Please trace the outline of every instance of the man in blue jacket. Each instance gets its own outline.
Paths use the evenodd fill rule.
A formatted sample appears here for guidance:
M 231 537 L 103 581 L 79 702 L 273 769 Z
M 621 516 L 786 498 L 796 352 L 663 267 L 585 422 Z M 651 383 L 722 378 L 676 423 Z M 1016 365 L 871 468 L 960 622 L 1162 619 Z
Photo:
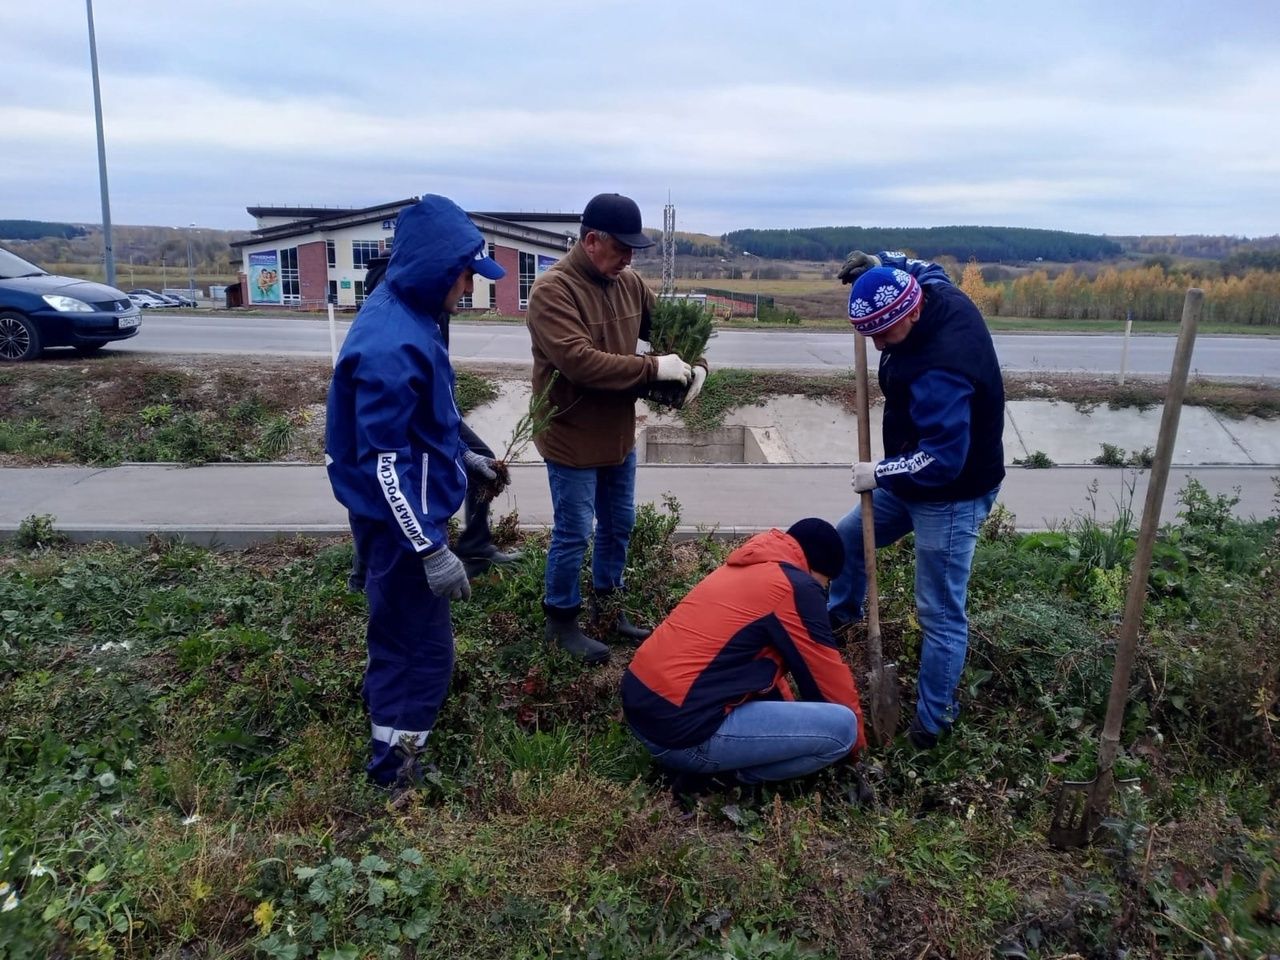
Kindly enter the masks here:
M 468 473 L 487 473 L 491 462 L 467 449 L 459 437 L 460 417 L 454 401 L 454 376 L 441 330 L 442 320 L 473 287 L 473 276 L 498 279 L 506 272 L 486 255 L 485 239 L 458 206 L 444 197 L 429 195 L 399 215 L 394 248 L 385 279 L 363 305 L 341 349 L 327 400 L 326 461 L 335 496 L 349 511 L 358 554 L 367 570 L 365 584 L 370 608 L 364 698 L 371 717 L 372 757 L 367 767 L 370 778 L 383 786 L 416 781 L 418 760 L 446 694 L 453 666 L 453 643 L 448 601 L 471 596 L 464 564 L 449 548 L 447 523 L 463 503 Z
M 908 736 L 921 749 L 933 748 L 958 716 L 956 693 L 968 646 L 967 588 L 980 525 L 989 513 L 1004 477 L 1004 386 L 993 342 L 979 310 L 938 265 L 891 252 L 873 256 L 855 250 L 846 261 L 839 278 L 851 285 L 849 317 L 859 334 L 871 338 L 880 353 L 878 381 L 885 400 L 883 427 L 884 460 L 853 465 L 853 487 L 858 493 L 873 491 L 876 547 L 886 546 L 915 531 L 915 598 L 923 637 L 917 683 L 917 707 Z M 865 585 L 860 504 L 837 524 L 846 549 L 844 572 L 830 583 L 829 615 L 837 628 L 861 616 Z

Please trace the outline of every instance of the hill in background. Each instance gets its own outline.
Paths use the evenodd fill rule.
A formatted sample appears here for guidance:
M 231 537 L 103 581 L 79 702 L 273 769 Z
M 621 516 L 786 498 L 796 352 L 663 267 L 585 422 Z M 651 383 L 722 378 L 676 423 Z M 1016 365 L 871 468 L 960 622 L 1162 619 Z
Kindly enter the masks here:
M 201 274 L 234 278 L 236 268 L 232 266 L 230 242 L 249 236 L 248 232 L 197 227 L 185 228 L 112 224 L 112 234 L 117 272 L 123 271 L 130 264 L 187 268 L 189 242 L 193 268 Z M 87 268 L 96 268 L 100 277 L 103 254 L 103 239 L 100 225 L 0 219 L 0 241 L 7 249 L 50 270 L 77 276 L 94 276 Z

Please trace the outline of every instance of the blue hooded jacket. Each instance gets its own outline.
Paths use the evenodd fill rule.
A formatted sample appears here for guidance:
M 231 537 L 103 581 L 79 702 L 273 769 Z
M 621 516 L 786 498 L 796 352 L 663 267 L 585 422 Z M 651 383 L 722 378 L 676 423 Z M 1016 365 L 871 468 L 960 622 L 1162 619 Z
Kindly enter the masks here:
M 356 516 L 382 522 L 398 532 L 404 549 L 426 555 L 447 544 L 447 521 L 461 507 L 467 486 L 458 429 L 461 419 L 454 400 L 454 376 L 440 324 L 446 294 L 484 245 L 484 238 L 460 207 L 444 197 L 428 195 L 398 216 L 393 250 L 384 280 L 362 306 L 340 352 L 327 399 L 326 463 L 335 498 Z

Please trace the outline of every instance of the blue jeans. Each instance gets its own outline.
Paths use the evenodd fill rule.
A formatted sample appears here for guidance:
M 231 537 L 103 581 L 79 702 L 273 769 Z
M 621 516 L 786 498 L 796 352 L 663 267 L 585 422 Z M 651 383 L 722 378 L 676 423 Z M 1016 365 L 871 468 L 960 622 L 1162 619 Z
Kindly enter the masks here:
M 825 768 L 848 754 L 857 740 L 857 717 L 847 706 L 832 703 L 761 700 L 745 703 L 731 711 L 715 733 L 700 745 L 686 748 L 666 749 L 636 735 L 660 763 L 669 768 L 688 773 L 710 775 L 722 772 L 736 772 L 738 779 L 746 783 L 792 779 Z
M 884 489 L 873 490 L 876 548 L 886 546 L 915 531 L 915 600 L 923 637 L 917 684 L 917 716 L 925 731 L 936 734 L 950 728 L 959 713 L 956 693 L 968 650 L 967 588 L 979 530 L 998 494 L 999 487 L 980 498 L 954 502 L 922 502 L 903 500 Z M 863 548 L 861 503 L 836 524 L 847 551 L 844 571 L 831 583 L 828 607 L 833 623 L 840 624 L 860 618 L 866 589 Z
M 629 541 L 635 518 L 634 496 L 636 459 L 634 449 L 620 465 L 609 467 L 577 468 L 546 461 L 554 516 L 545 574 L 545 601 L 548 606 L 563 609 L 577 609 L 581 604 L 580 582 L 583 560 L 595 525 L 592 567 L 593 586 L 598 592 L 622 588 Z

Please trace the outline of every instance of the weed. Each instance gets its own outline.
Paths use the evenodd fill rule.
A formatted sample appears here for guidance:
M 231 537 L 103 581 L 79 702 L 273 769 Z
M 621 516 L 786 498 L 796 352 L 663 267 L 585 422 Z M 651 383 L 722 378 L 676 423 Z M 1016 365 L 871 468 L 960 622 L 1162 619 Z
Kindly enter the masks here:
M 455 397 L 459 412 L 464 416 L 479 407 L 496 399 L 498 395 L 498 389 L 491 380 L 466 371 L 459 370 L 455 376 Z
M 288 416 L 277 416 L 267 423 L 262 433 L 261 450 L 266 459 L 277 460 L 289 452 L 293 445 L 296 432 L 296 426 Z
M 1024 459 L 1014 459 L 1013 463 L 1028 469 L 1044 469 L 1056 466 L 1055 462 L 1043 451 L 1037 449 Z
M 1125 466 L 1127 461 L 1124 448 L 1105 442 L 1101 444 L 1101 453 L 1090 461 L 1095 464 L 1104 466 L 1121 467 Z
M 20 524 L 13 538 L 15 546 L 21 549 L 37 550 L 68 543 L 68 537 L 55 529 L 55 517 L 49 514 L 37 515 L 33 514 L 24 519 Z

